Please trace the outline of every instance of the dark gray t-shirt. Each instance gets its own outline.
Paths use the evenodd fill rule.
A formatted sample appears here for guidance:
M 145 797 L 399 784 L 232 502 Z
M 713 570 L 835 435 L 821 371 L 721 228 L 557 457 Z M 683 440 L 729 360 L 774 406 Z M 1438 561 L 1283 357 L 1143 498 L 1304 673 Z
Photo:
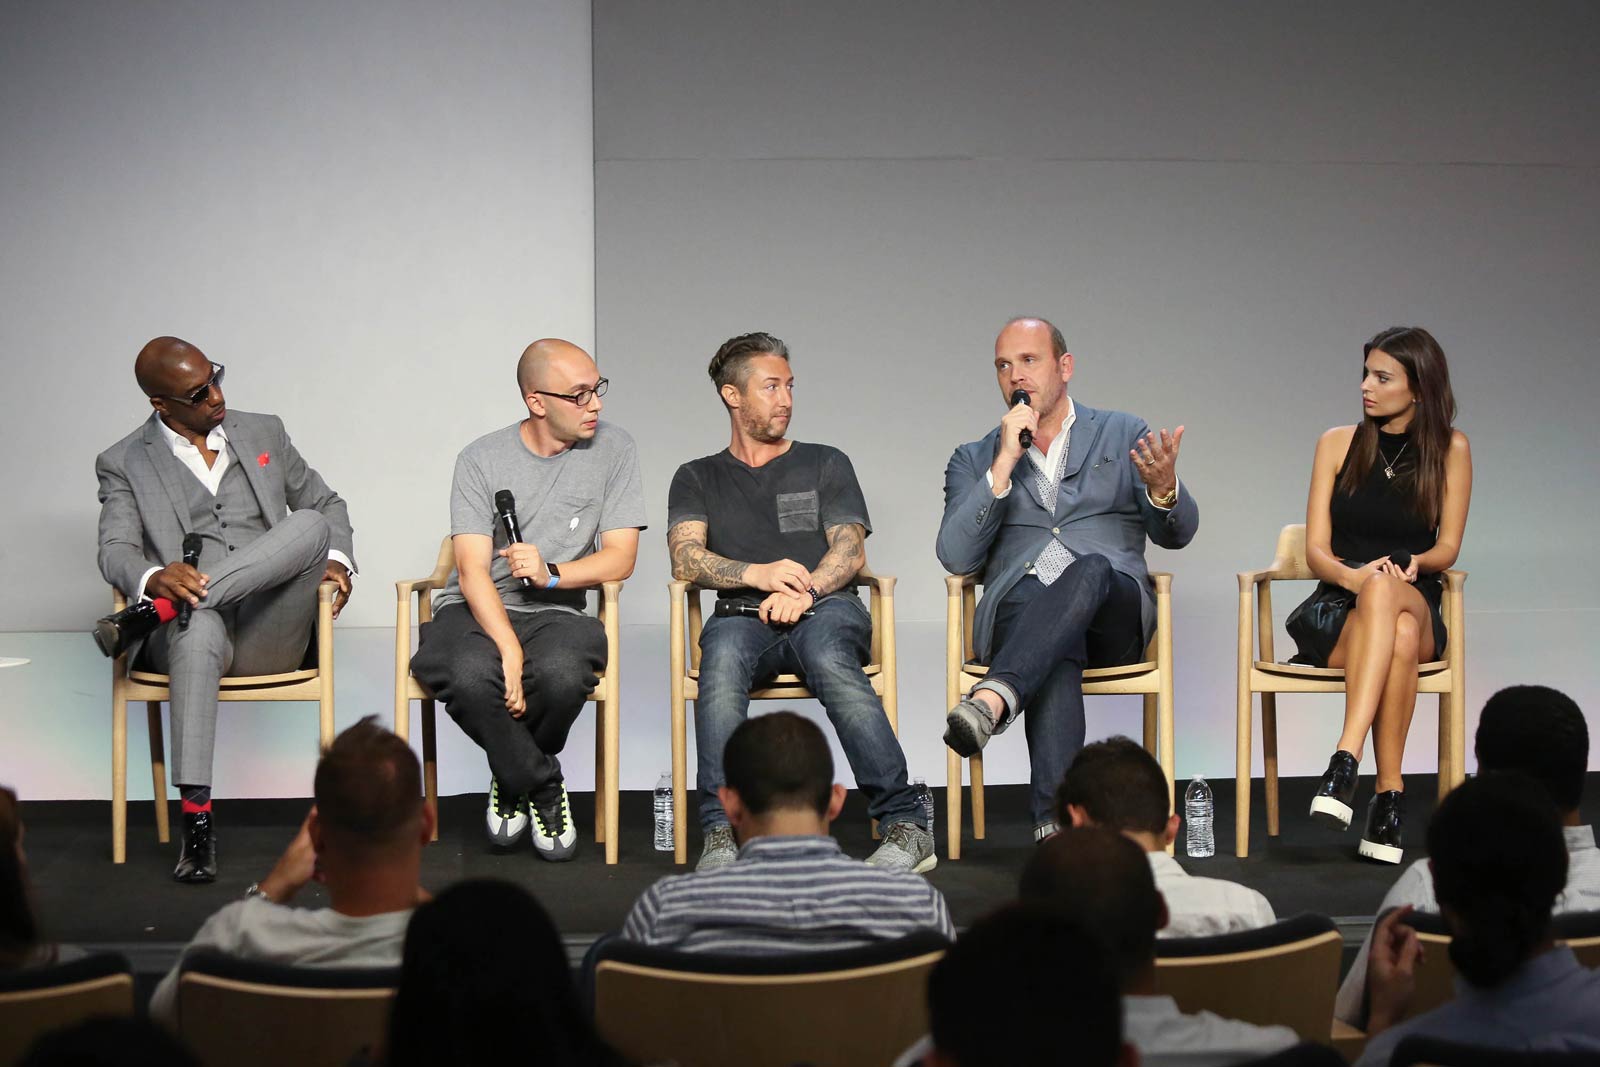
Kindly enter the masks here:
M 826 529 L 857 523 L 870 533 L 871 529 L 865 502 L 848 456 L 832 446 L 794 442 L 786 453 L 758 468 L 749 467 L 727 450 L 683 464 L 676 473 L 669 492 L 668 527 L 683 521 L 707 522 L 707 548 L 722 557 L 752 563 L 768 563 L 787 557 L 813 570 L 827 552 Z M 758 604 L 767 594 L 751 589 L 723 590 L 721 598 Z
M 523 444 L 519 422 L 479 438 L 461 451 L 456 462 L 450 501 L 452 535 L 479 534 L 494 537 L 490 573 L 508 611 L 527 611 L 555 608 L 581 612 L 586 606 L 585 589 L 526 590 L 511 574 L 508 561 L 496 554 L 509 543 L 494 506 L 495 493 L 504 488 L 514 493 L 518 523 L 524 542 L 535 545 L 547 561 L 559 564 L 593 553 L 601 532 L 647 526 L 635 444 L 628 432 L 603 420 L 592 437 L 553 457 L 542 457 Z M 463 601 L 458 571 L 454 571 L 435 602 L 435 609 Z

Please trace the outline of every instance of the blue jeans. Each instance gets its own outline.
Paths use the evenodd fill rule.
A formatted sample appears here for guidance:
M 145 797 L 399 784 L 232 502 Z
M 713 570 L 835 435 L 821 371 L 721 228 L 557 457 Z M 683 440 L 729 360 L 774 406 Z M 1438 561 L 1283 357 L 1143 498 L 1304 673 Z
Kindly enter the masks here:
M 1081 557 L 1047 588 L 1034 576 L 1026 575 L 1007 592 L 996 613 L 994 654 L 985 681 L 1002 684 L 1017 697 L 1018 707 L 1025 709 L 1024 722 L 1031 766 L 1031 813 L 1035 825 L 1053 820 L 1054 794 L 1083 744 L 1086 730 L 1081 685 L 1085 666 L 1109 666 L 1137 662 L 1145 644 L 1141 616 L 1141 594 L 1135 579 L 1113 570 L 1104 555 L 1094 554 Z
M 700 820 L 703 831 L 729 823 L 716 791 L 723 783 L 723 752 L 730 735 L 748 717 L 750 688 L 780 673 L 797 673 L 823 706 L 834 727 L 858 785 L 868 801 L 870 815 L 884 827 L 906 821 L 925 829 L 925 816 L 909 785 L 905 757 L 879 699 L 862 669 L 870 657 L 871 618 L 857 596 L 827 596 L 816 605 L 813 617 L 786 628 L 765 625 L 758 619 L 740 616 L 707 618 L 702 628 L 699 691 L 694 717 L 697 749 L 697 788 L 700 793 Z

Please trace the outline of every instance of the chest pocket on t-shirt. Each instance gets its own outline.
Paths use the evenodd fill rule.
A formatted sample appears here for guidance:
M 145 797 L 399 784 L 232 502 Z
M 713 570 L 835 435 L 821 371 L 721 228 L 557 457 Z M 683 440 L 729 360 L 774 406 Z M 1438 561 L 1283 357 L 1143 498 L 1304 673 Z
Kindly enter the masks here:
M 598 501 L 580 497 L 557 497 L 552 500 L 550 522 L 555 528 L 552 539 L 559 548 L 553 558 L 558 562 L 587 555 L 596 533 Z
M 798 493 L 777 494 L 776 501 L 779 527 L 780 533 L 790 533 L 816 531 L 819 527 L 819 498 L 816 490 Z

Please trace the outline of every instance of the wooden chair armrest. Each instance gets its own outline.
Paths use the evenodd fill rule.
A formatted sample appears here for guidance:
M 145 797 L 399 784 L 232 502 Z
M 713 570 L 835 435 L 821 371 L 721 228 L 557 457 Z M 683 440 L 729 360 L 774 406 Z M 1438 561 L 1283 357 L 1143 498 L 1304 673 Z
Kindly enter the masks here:
M 945 581 L 948 596 L 952 598 L 959 598 L 963 589 L 976 586 L 979 575 L 975 572 L 967 574 L 946 576 Z
M 669 583 L 669 593 L 673 598 L 686 599 L 688 595 L 702 591 L 703 587 L 689 581 L 673 579 Z
M 1267 569 L 1237 573 L 1240 593 L 1246 592 L 1256 585 L 1271 580 L 1275 571 L 1274 567 Z
M 1442 572 L 1443 579 L 1450 591 L 1457 593 L 1462 592 L 1468 575 L 1467 572 L 1452 569 Z
M 897 579 L 892 576 L 875 574 L 868 566 L 863 565 L 849 585 L 853 587 L 866 586 L 877 590 L 881 595 L 892 596 Z
M 318 596 L 319 604 L 332 604 L 334 601 L 339 589 L 338 585 L 332 581 L 324 581 L 319 583 L 318 592 Z
M 1170 597 L 1173 577 L 1170 572 L 1151 572 L 1150 576 L 1154 581 L 1156 597 Z

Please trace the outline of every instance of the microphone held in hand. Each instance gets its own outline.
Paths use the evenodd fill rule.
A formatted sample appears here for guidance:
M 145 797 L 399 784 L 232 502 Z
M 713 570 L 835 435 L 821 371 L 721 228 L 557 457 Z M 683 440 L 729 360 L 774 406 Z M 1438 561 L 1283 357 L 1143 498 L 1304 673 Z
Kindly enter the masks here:
M 191 567 L 196 567 L 199 562 L 203 547 L 203 541 L 201 535 L 192 532 L 185 535 L 182 544 L 182 562 Z M 180 629 L 187 629 L 192 611 L 192 605 L 185 599 L 179 608 L 177 621 Z
M 516 514 L 514 494 L 508 489 L 501 489 L 494 494 L 496 516 L 507 536 L 510 544 L 522 543 L 522 539 Z M 535 581 L 528 577 L 519 578 L 522 587 L 532 589 Z
M 739 616 L 760 618 L 760 607 L 726 600 L 718 600 L 715 606 L 714 613 L 716 617 L 735 617 Z M 811 618 L 814 614 L 814 609 L 807 609 L 801 613 L 801 619 Z
M 1014 391 L 1011 397 L 1011 403 L 1013 407 L 1019 404 L 1031 407 L 1029 395 L 1025 390 L 1019 388 Z M 1019 433 L 1018 437 L 1019 443 L 1024 451 L 1032 447 L 1033 439 L 1032 429 L 1024 428 Z

